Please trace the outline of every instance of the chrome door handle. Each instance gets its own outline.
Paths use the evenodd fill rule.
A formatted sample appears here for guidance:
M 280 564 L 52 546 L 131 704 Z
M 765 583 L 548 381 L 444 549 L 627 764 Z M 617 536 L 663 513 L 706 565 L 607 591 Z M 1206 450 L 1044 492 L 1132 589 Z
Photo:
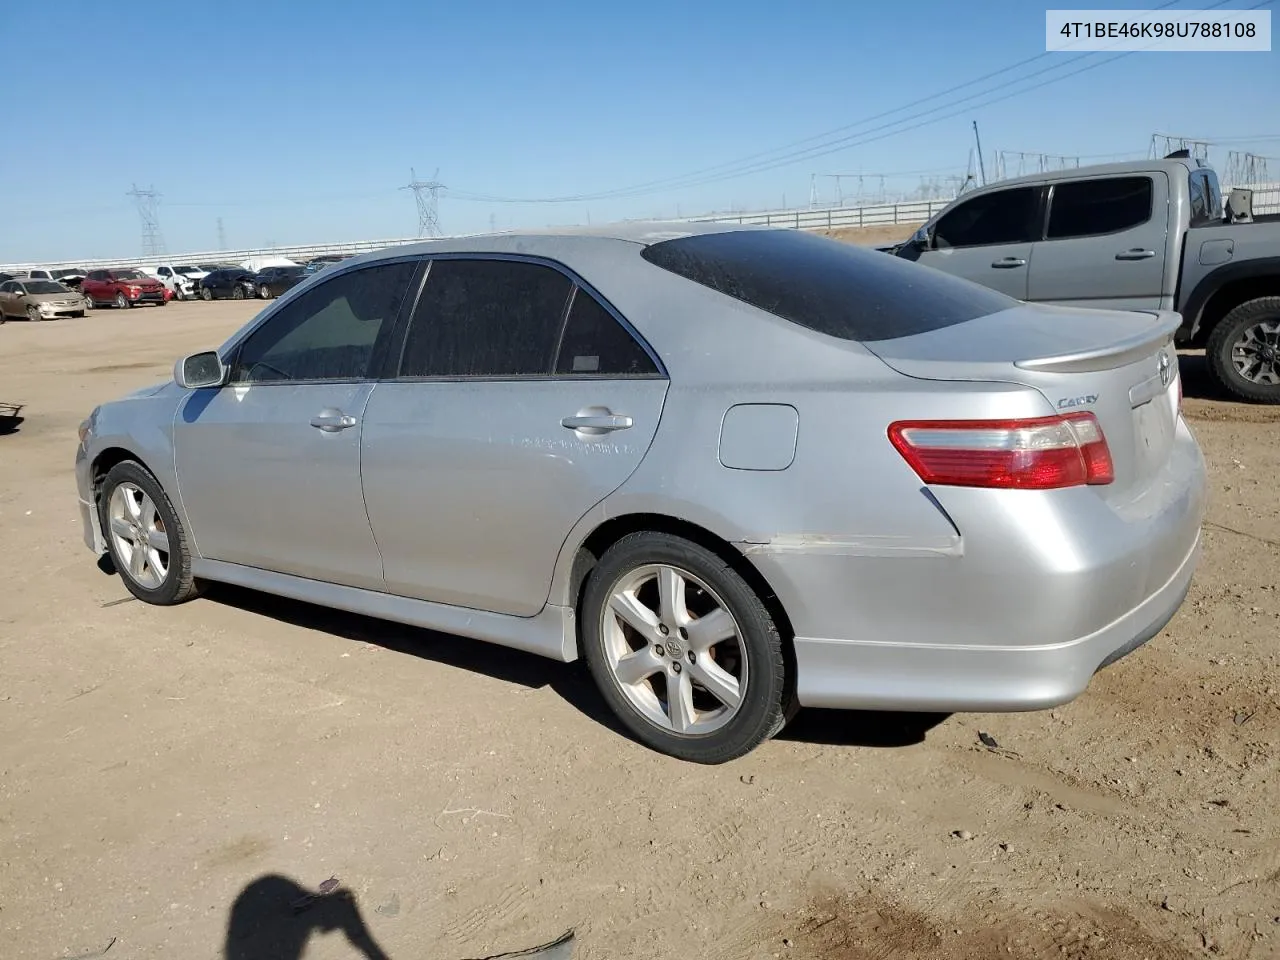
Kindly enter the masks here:
M 1022 258 L 1012 257 L 1007 257 L 996 261 L 991 264 L 992 268 L 1003 269 L 1021 267 L 1026 265 L 1026 260 Z
M 1155 256 L 1155 250 L 1132 248 L 1128 250 L 1120 252 L 1115 255 L 1116 260 L 1126 261 L 1141 260 L 1149 259 Z
M 561 420 L 562 426 L 590 434 L 601 434 L 633 427 L 633 418 L 625 415 L 579 415 L 566 417 Z
M 311 418 L 310 425 L 324 432 L 338 432 L 356 425 L 356 418 L 336 410 L 328 409 Z

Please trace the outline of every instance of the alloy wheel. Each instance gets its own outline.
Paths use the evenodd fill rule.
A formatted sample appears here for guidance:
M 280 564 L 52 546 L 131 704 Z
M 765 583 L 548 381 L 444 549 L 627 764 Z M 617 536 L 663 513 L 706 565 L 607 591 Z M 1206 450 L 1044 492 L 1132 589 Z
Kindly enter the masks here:
M 152 499 L 138 486 L 130 482 L 122 482 L 112 491 L 108 505 L 109 531 L 116 554 L 122 562 L 125 573 L 137 584 L 146 589 L 157 589 L 168 575 L 170 556 L 170 544 L 164 521 Z
M 1244 329 L 1231 348 L 1231 362 L 1241 377 L 1252 383 L 1271 386 L 1280 385 L 1280 317 L 1260 321 Z
M 709 734 L 727 725 L 740 709 L 748 681 L 748 662 L 738 623 L 719 596 L 691 572 L 666 564 L 647 564 L 629 572 L 614 584 L 602 616 L 601 631 L 607 664 L 617 686 L 634 708 L 649 722 L 667 732 L 690 736 Z

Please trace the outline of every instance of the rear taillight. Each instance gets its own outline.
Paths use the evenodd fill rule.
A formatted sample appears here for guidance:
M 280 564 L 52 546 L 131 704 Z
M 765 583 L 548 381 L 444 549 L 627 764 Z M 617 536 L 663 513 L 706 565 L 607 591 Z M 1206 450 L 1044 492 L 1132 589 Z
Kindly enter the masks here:
M 1013 420 L 971 420 L 899 421 L 888 427 L 890 441 L 926 484 L 1014 489 L 1050 489 L 1089 484 L 1108 484 L 1114 481 L 1113 463 L 1101 426 L 1091 412 L 1060 416 Z

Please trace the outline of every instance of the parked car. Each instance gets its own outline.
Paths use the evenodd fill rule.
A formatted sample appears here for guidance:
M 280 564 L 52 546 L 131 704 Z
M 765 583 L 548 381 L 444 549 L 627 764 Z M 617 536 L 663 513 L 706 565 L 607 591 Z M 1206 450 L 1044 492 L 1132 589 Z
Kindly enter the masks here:
M 307 278 L 304 266 L 297 265 L 293 266 L 274 266 L 266 267 L 259 271 L 254 279 L 254 285 L 258 296 L 263 299 L 271 299 L 280 295 Z
M 162 606 L 195 597 L 203 581 L 221 581 L 505 645 L 570 662 L 582 655 L 609 706 L 637 739 L 683 759 L 717 763 L 750 751 L 801 706 L 939 711 L 1044 709 L 1079 696 L 1096 670 L 1156 635 L 1183 602 L 1198 559 L 1207 480 L 1201 452 L 1181 416 L 1172 312 L 1067 311 L 1032 305 L 890 256 L 799 231 L 706 224 L 625 224 L 614 228 L 436 241 L 357 257 L 266 309 L 221 347 L 178 360 L 174 379 L 96 408 L 81 426 L 76 471 L 86 544 L 109 557 L 135 597 Z
M 1175 338 L 1179 345 L 1205 348 L 1209 369 L 1224 388 L 1241 399 L 1280 404 L 1280 214 L 1226 221 L 1217 175 L 1203 162 L 1181 157 L 1074 168 L 1002 181 L 971 192 L 949 205 L 896 251 L 897 255 L 976 281 L 1022 300 L 1080 307 L 1179 311 L 1185 319 Z
M 88 271 L 84 268 L 60 268 L 51 271 L 52 279 L 70 288 L 78 291 Z
M 144 273 L 160 281 L 171 294 L 170 299 L 185 300 L 195 296 L 196 284 L 194 278 L 183 272 L 181 268 L 171 264 L 160 264 L 138 268 Z
M 304 266 L 306 274 L 309 275 L 331 267 L 338 263 L 350 258 L 343 255 L 324 255 L 312 259 L 306 262 Z
M 83 317 L 87 306 L 82 296 L 56 281 L 29 279 L 12 279 L 0 282 L 0 324 L 11 317 L 24 317 L 30 321 L 51 320 L 60 317 Z
M 202 278 L 199 283 L 199 295 L 206 301 L 218 299 L 242 299 L 251 298 L 256 295 L 255 274 L 242 268 L 220 268 L 214 270 Z
M 90 306 L 110 304 L 118 308 L 126 308 L 145 303 L 163 306 L 167 303 L 166 290 L 158 280 L 132 268 L 124 269 L 99 269 L 89 271 L 81 285 L 81 291 Z

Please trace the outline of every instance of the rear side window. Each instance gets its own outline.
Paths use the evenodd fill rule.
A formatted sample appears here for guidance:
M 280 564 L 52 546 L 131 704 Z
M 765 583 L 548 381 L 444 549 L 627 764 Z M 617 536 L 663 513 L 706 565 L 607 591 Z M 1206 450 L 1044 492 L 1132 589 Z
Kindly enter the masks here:
M 445 259 L 433 261 L 410 324 L 398 374 L 403 377 L 486 377 L 547 376 L 551 370 L 564 314 L 574 284 L 567 276 L 547 266 L 521 261 Z
M 1152 181 L 1150 177 L 1117 177 L 1103 179 L 1060 183 L 1053 186 L 1046 236 L 1049 240 L 1114 233 L 1141 225 L 1152 217 Z
M 1202 226 L 1222 219 L 1221 196 L 1216 177 L 1211 171 L 1198 170 L 1190 173 L 1189 178 L 1190 204 L 1190 226 Z
M 957 206 L 940 218 L 934 229 L 935 245 L 940 248 L 956 248 L 1015 243 L 1030 243 L 1034 238 L 1034 221 L 1037 204 L 1038 187 L 1015 188 L 977 196 Z
M 1013 307 L 1017 301 L 990 289 L 890 255 L 799 231 L 783 230 L 741 230 L 667 240 L 648 247 L 641 254 L 647 261 L 688 279 L 817 332 L 848 340 L 877 341 L 928 332 Z
M 575 292 L 558 354 L 554 373 L 558 376 L 651 376 L 660 373 L 651 357 L 627 330 L 588 292 L 578 287 Z

